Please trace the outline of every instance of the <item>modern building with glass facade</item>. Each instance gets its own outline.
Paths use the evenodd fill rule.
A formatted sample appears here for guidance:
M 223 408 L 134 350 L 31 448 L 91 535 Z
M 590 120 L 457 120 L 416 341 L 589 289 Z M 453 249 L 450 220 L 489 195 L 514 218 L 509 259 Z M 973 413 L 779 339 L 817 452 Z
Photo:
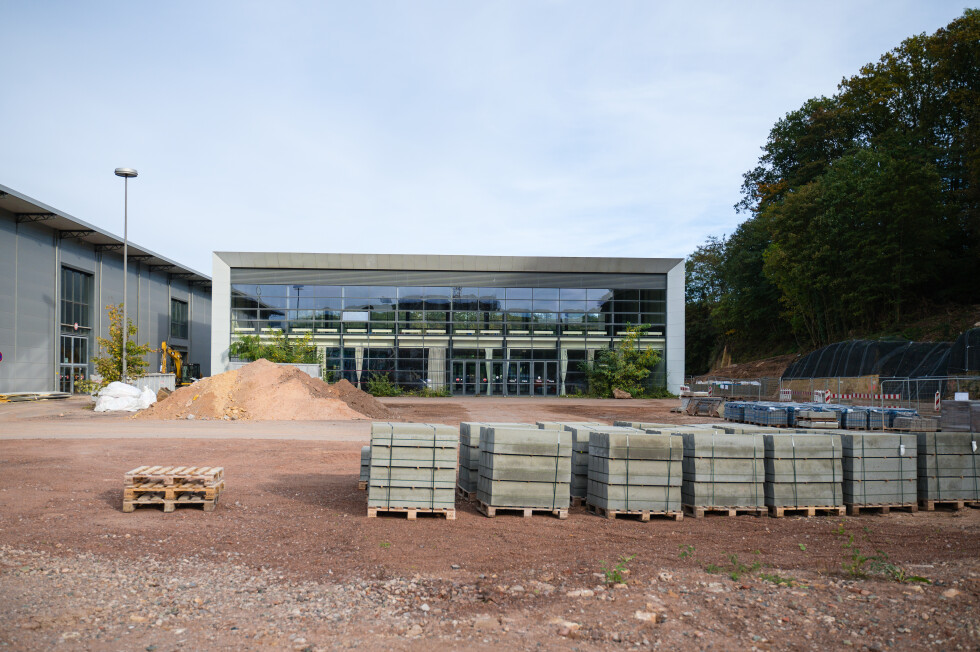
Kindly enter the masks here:
M 46 391 L 74 392 L 78 381 L 87 380 L 94 369 L 92 359 L 99 354 L 97 337 L 108 337 L 109 324 L 105 306 L 123 301 L 123 239 L 7 187 L 0 186 L 0 389 L 0 393 Z M 199 363 L 204 376 L 210 373 L 211 287 L 210 278 L 130 241 L 128 248 L 127 315 L 137 328 L 136 340 L 157 349 L 163 340 L 181 353 L 186 362 Z M 149 371 L 158 371 L 159 353 L 148 354 Z
M 216 252 L 213 258 L 212 373 L 230 368 L 230 343 L 244 336 L 257 336 L 266 342 L 279 333 L 294 339 L 307 338 L 318 348 L 324 379 L 345 378 L 363 387 L 373 375 L 383 374 L 403 388 L 446 390 L 458 395 L 555 396 L 586 390 L 582 364 L 593 359 L 596 351 L 616 346 L 630 325 L 647 325 L 639 346 L 659 350 L 663 360 L 649 381 L 677 392 L 684 376 L 684 268 L 682 259 L 259 253 Z

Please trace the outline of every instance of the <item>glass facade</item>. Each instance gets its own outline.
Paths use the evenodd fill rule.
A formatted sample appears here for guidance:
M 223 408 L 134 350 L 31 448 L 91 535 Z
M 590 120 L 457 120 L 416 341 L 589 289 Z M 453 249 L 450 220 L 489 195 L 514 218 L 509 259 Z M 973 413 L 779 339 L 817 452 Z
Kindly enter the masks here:
M 581 365 L 594 357 L 596 350 L 613 347 L 631 323 L 650 325 L 640 345 L 665 351 L 666 275 L 560 274 L 486 274 L 444 273 L 446 285 L 412 284 L 412 274 L 340 273 L 332 280 L 329 271 L 265 270 L 261 273 L 233 268 L 231 295 L 231 341 L 248 334 L 268 338 L 278 329 L 291 337 L 313 336 L 327 381 L 344 378 L 361 387 L 375 374 L 384 374 L 404 389 L 428 388 L 466 395 L 552 396 L 586 390 Z M 664 385 L 663 363 L 650 379 L 651 385 Z M 467 280 L 480 280 L 482 284 L 465 285 Z
M 176 299 L 171 299 L 171 311 L 170 338 L 187 339 L 188 337 L 189 320 L 188 315 L 188 302 Z

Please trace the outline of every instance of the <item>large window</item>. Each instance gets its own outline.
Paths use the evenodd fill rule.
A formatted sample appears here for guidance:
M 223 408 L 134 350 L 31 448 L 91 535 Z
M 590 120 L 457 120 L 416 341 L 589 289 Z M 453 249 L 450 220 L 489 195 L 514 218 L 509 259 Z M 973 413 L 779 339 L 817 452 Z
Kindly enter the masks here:
M 170 337 L 178 339 L 188 339 L 188 303 L 177 299 L 171 299 L 171 314 Z
M 583 273 L 549 285 L 549 275 L 522 274 L 512 280 L 502 276 L 492 280 L 500 287 L 480 287 L 478 282 L 490 280 L 484 275 L 447 274 L 445 285 L 425 285 L 407 280 L 399 286 L 395 277 L 345 285 L 363 273 L 320 271 L 297 285 L 295 269 L 280 283 L 269 283 L 276 276 L 264 272 L 254 283 L 241 282 L 232 269 L 232 340 L 252 334 L 269 341 L 280 330 L 289 337 L 311 337 L 320 354 L 325 377 L 335 380 L 342 377 L 362 386 L 373 376 L 384 375 L 405 389 L 446 389 L 459 394 L 554 395 L 584 389 L 582 366 L 600 349 L 616 345 L 631 323 L 650 326 L 643 345 L 665 351 L 666 286 L 664 275 L 649 275 L 641 279 Z M 650 376 L 653 384 L 663 384 L 663 364 Z
M 59 351 L 59 389 L 63 392 L 74 393 L 76 382 L 89 379 L 89 348 L 92 320 L 92 308 L 91 304 L 93 280 L 92 275 L 65 267 L 61 271 L 61 286 L 60 313 L 61 331 Z

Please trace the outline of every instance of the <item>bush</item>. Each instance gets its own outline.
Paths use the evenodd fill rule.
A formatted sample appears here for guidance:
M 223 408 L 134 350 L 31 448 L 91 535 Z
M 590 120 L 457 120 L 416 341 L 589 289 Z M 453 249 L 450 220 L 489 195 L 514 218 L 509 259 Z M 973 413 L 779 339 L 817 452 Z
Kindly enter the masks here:
M 376 397 L 389 397 L 400 396 L 403 392 L 401 388 L 392 382 L 388 374 L 375 374 L 370 377 L 367 382 L 367 392 Z
M 628 325 L 626 334 L 616 348 L 597 351 L 593 362 L 584 364 L 582 368 L 587 378 L 590 395 L 600 397 L 611 397 L 615 388 L 628 392 L 635 397 L 641 397 L 647 392 L 643 382 L 660 361 L 660 354 L 654 349 L 639 349 L 639 338 L 647 329 L 648 325 Z

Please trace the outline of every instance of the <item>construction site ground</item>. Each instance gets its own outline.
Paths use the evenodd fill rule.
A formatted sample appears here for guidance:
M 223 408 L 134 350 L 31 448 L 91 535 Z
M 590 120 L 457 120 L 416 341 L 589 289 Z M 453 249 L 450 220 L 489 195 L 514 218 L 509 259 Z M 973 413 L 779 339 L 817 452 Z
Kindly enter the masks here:
M 369 649 L 768 649 L 977 649 L 980 645 L 980 510 L 780 519 L 751 516 L 609 521 L 574 507 L 566 521 L 547 516 L 487 518 L 460 501 L 455 518 L 366 517 L 365 493 L 357 489 L 360 447 L 369 440 L 369 422 L 151 421 L 93 413 L 82 399 L 0 405 L 0 649 L 130 650 Z M 461 421 L 617 420 L 692 422 L 668 411 L 677 401 L 461 398 L 441 399 L 383 399 L 399 420 L 457 424 Z M 121 511 L 123 472 L 144 464 L 187 464 L 224 466 L 227 486 L 214 513 L 194 509 Z M 623 586 L 611 587 L 602 571 L 626 557 Z M 919 575 L 931 583 L 895 581 Z

